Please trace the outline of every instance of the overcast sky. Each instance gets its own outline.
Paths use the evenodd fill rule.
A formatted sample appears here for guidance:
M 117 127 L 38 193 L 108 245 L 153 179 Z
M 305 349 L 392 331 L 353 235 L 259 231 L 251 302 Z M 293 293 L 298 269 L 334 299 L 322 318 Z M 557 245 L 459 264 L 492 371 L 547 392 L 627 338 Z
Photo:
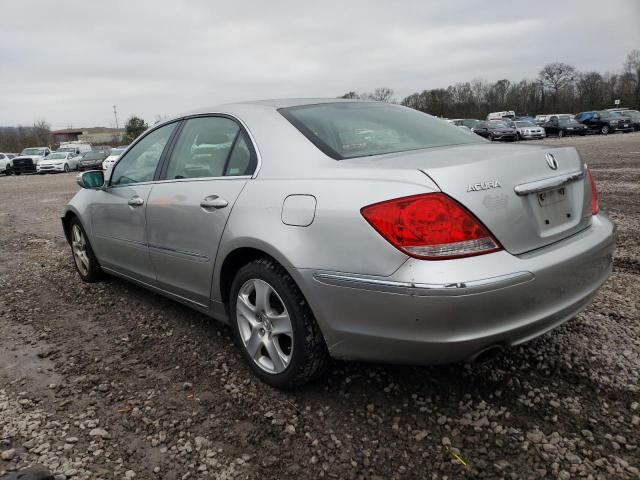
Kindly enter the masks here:
M 335 97 L 349 90 L 370 91 L 379 86 L 390 86 L 399 100 L 410 93 L 479 77 L 490 80 L 534 77 L 545 63 L 560 61 L 575 65 L 580 70 L 619 71 L 629 50 L 640 47 L 640 0 L 620 0 L 605 2 L 600 0 L 466 1 L 445 0 L 365 1 L 268 1 L 156 0 L 96 1 L 2 0 L 0 10 L 3 19 L 0 34 L 0 125 L 32 124 L 36 119 L 45 119 L 54 127 L 114 126 L 113 105 L 118 105 L 120 124 L 134 112 L 151 123 L 157 115 L 170 115 L 198 107 L 239 100 L 285 97 Z

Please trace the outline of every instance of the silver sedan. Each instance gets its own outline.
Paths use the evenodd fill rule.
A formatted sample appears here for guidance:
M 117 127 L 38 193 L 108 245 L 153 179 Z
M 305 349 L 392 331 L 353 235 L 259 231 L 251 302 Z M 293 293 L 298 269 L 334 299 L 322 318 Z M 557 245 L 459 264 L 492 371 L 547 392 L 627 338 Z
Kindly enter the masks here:
M 615 228 L 599 209 L 593 176 L 574 148 L 537 145 L 497 145 L 421 112 L 395 105 L 370 102 L 306 99 L 230 104 L 189 113 L 154 126 L 139 137 L 107 172 L 87 171 L 77 178 L 82 188 L 65 208 L 62 221 L 80 277 L 90 283 L 110 274 L 130 280 L 229 324 L 250 367 L 263 381 L 280 388 L 298 385 L 321 375 L 333 358 L 395 363 L 422 364 L 488 359 L 505 347 L 525 342 L 569 320 L 586 307 L 611 272 Z

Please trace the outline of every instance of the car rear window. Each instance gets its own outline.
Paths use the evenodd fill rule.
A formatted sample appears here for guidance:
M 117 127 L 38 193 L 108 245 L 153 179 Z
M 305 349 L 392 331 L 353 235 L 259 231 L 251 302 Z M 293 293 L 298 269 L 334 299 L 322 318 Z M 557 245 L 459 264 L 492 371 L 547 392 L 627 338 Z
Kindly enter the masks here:
M 313 143 L 327 155 L 338 160 L 415 150 L 436 147 L 484 142 L 481 138 L 469 132 L 427 114 L 406 107 L 374 102 L 338 102 L 282 108 L 278 111 Z

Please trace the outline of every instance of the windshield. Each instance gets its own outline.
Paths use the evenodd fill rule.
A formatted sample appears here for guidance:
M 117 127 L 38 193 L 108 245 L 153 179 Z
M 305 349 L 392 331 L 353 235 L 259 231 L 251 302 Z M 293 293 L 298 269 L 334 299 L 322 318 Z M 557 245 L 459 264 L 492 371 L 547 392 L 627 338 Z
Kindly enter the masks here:
M 313 143 L 327 155 L 337 160 L 407 151 L 435 147 L 483 142 L 480 138 L 439 119 L 413 109 L 383 103 L 363 102 L 340 102 L 293 107 L 279 109 L 279 112 Z
M 479 122 L 479 120 L 473 119 L 463 119 L 461 122 L 462 125 L 470 128 L 474 128 Z
M 59 152 L 70 152 L 72 153 L 76 151 L 76 149 L 72 147 L 63 147 L 56 150 Z
M 529 121 L 519 121 L 515 122 L 517 127 L 536 127 L 536 125 Z
M 44 149 L 38 148 L 27 148 L 22 151 L 21 155 L 44 155 Z
M 558 122 L 562 125 L 581 125 L 577 120 L 573 119 L 562 119 Z
M 92 160 L 103 159 L 105 154 L 101 151 L 93 151 L 87 153 L 83 156 L 83 160 Z
M 499 122 L 490 122 L 489 125 L 490 128 L 509 128 L 505 123 Z
M 57 153 L 53 153 L 48 156 L 47 155 L 47 160 L 56 159 L 66 159 L 67 156 L 66 153 L 59 153 L 55 152 Z

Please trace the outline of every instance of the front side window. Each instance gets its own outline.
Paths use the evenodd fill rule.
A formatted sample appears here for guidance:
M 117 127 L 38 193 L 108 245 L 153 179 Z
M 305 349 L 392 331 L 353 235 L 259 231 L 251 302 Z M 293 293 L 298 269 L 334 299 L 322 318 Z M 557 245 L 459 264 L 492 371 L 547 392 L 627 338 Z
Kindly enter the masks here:
M 381 103 L 367 102 L 339 102 L 291 107 L 279 109 L 280 113 L 305 135 L 308 139 L 329 156 L 337 160 L 407 151 L 441 146 L 480 143 L 481 139 L 469 135 L 453 125 L 413 109 Z
M 253 160 L 255 158 L 244 133 L 236 122 L 226 117 L 198 117 L 187 120 L 176 143 L 164 178 L 169 180 L 244 175 L 252 173 L 255 167 Z
M 121 160 L 116 164 L 111 177 L 111 185 L 119 185 L 152 181 L 163 151 L 172 133 L 176 126 L 176 123 L 171 123 L 155 130 L 148 134 L 135 144 Z

